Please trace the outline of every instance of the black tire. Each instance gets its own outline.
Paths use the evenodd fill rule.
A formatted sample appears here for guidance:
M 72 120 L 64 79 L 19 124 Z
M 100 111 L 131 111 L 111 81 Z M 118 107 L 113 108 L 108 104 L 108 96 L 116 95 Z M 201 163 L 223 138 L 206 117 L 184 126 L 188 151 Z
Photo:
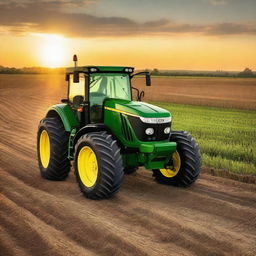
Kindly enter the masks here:
M 198 145 L 193 137 L 189 133 L 182 131 L 172 131 L 170 141 L 177 143 L 177 150 L 179 154 L 181 162 L 180 170 L 175 176 L 170 178 L 165 176 L 161 173 L 159 169 L 153 170 L 153 175 L 158 182 L 164 184 L 183 187 L 187 187 L 194 183 L 200 174 L 201 160 L 200 150 Z
M 45 118 L 40 122 L 37 135 L 37 148 L 38 162 L 41 175 L 43 178 L 56 181 L 63 180 L 68 176 L 70 169 L 70 162 L 68 158 L 68 149 L 69 133 L 65 131 L 63 124 L 60 118 L 56 117 L 49 118 Z M 45 129 L 50 139 L 50 158 L 48 166 L 45 168 L 42 164 L 40 153 L 40 138 L 41 134 Z
M 120 153 L 120 149 L 117 144 L 117 141 L 113 139 L 112 135 L 111 135 L 104 131 L 105 132 L 101 132 L 89 133 L 82 136 L 81 137 L 76 144 L 75 148 L 74 167 L 76 178 L 79 185 L 81 191 L 87 198 L 94 199 L 103 199 L 111 197 L 114 194 L 119 191 L 120 187 L 122 183 L 124 173 L 123 170 L 123 163 L 122 158 Z M 95 183 L 91 186 L 87 186 L 83 183 L 79 174 L 78 165 L 78 155 L 82 148 L 86 147 L 87 146 L 93 151 L 96 156 L 98 169 L 97 176 Z
M 124 173 L 128 175 L 133 173 L 137 171 L 138 169 L 138 167 L 127 167 L 129 168 L 124 168 Z

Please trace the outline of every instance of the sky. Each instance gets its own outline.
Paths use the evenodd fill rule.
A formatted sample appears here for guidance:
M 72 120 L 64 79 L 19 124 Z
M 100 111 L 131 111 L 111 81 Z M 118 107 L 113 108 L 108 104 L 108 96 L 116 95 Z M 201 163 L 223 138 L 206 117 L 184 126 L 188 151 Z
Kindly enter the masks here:
M 117 0 L 0 0 L 0 65 L 17 67 L 42 66 L 49 67 L 72 66 L 72 54 L 77 54 L 80 65 L 113 65 L 134 66 L 138 68 L 144 68 L 202 70 L 243 70 L 246 66 L 256 71 L 256 0 L 131 0 L 127 1 Z

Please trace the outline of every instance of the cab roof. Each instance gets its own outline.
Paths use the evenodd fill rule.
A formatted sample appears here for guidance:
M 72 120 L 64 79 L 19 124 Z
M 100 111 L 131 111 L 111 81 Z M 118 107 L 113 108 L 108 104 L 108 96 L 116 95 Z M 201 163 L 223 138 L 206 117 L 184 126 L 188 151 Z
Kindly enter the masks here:
M 128 73 L 133 73 L 134 69 L 133 67 L 121 66 L 80 66 L 76 67 L 70 67 L 66 69 L 66 72 L 69 73 L 73 73 L 74 71 L 78 71 L 82 72 L 91 73 L 109 72 Z

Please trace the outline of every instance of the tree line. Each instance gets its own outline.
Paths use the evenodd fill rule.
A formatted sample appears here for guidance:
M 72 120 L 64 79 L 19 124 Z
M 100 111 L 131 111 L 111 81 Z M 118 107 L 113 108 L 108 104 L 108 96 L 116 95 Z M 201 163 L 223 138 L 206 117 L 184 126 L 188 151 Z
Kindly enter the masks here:
M 147 69 L 144 71 L 147 71 L 151 73 L 151 75 L 156 76 L 191 76 L 210 77 L 256 77 L 256 73 L 251 70 L 252 69 L 246 68 L 241 72 L 231 71 L 223 71 L 219 70 L 215 71 L 199 71 L 179 70 L 170 70 L 166 71 L 162 70 L 162 71 L 155 68 L 156 69 L 151 70 Z
M 256 73 L 254 72 L 249 68 L 245 68 L 242 72 L 228 71 L 216 70 L 218 71 L 200 71 L 178 70 L 160 70 L 155 68 L 153 69 L 149 69 L 139 70 L 142 71 L 147 71 L 151 73 L 151 75 L 156 76 L 189 76 L 193 77 L 197 76 L 204 77 L 256 77 Z M 61 73 L 65 73 L 66 68 L 57 68 L 35 67 L 28 67 L 20 68 L 8 67 L 0 66 L 0 74 L 44 74 Z
M 20 68 L 8 67 L 0 66 L 0 74 L 42 74 L 59 73 L 65 73 L 65 68 L 55 68 L 37 67 L 28 67 Z

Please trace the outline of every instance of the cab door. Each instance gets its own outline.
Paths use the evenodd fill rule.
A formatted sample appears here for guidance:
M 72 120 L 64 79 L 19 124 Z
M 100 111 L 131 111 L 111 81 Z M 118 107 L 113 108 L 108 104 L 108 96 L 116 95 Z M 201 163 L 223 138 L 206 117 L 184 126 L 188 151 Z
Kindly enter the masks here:
M 73 75 L 74 74 L 70 74 L 69 80 L 69 84 L 68 97 L 69 103 L 72 108 L 76 113 L 78 119 L 81 125 L 82 126 L 88 123 L 88 75 L 84 73 L 79 73 L 79 82 L 74 82 Z

